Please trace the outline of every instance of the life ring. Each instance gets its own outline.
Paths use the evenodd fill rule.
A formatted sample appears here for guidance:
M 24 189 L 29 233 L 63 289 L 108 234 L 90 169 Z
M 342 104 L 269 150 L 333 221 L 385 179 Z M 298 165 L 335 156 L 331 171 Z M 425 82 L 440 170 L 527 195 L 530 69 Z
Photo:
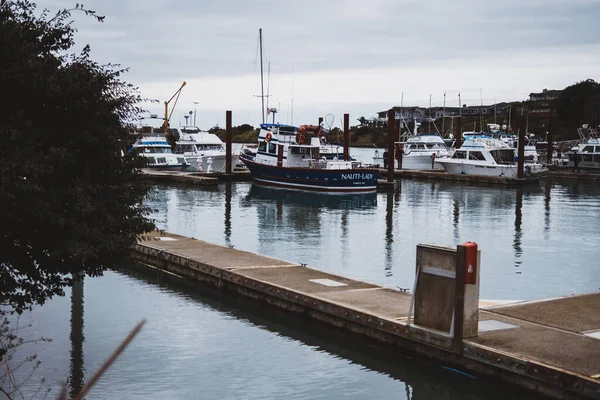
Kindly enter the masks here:
M 296 142 L 299 144 L 304 144 L 304 139 L 305 141 L 304 135 L 303 135 L 299 133 L 296 136 Z
M 267 132 L 266 137 L 265 135 L 265 140 L 268 142 L 270 142 L 272 138 L 272 134 L 271 132 Z

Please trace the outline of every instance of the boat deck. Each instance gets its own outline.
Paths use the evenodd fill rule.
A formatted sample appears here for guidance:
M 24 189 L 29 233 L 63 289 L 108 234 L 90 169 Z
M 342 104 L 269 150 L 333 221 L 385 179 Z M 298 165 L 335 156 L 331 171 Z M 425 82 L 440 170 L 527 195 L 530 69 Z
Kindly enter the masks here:
M 440 332 L 416 332 L 406 327 L 412 294 L 324 272 L 294 263 L 167 233 L 154 232 L 141 239 L 134 249 L 134 256 L 148 268 L 159 269 L 187 280 L 204 282 L 225 289 L 230 293 L 249 297 L 257 301 L 257 306 L 267 303 L 295 314 L 301 314 L 377 342 L 394 350 L 411 351 L 444 364 L 449 364 L 479 376 L 493 378 L 555 398 L 600 398 L 600 297 L 599 293 L 533 302 L 525 302 L 479 308 L 479 336 L 464 340 L 462 355 L 455 354 L 444 347 L 445 335 Z

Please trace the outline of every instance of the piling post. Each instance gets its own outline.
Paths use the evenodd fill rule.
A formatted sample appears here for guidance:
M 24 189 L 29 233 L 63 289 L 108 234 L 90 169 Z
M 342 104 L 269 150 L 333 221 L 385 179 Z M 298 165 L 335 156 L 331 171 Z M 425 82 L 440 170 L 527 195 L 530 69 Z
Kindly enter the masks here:
M 518 148 L 517 179 L 523 179 L 524 175 L 524 149 L 526 134 L 525 129 L 526 131 L 526 120 L 524 116 L 520 116 L 518 121 L 519 131 Z
M 321 126 L 321 124 L 323 121 L 323 117 L 319 117 L 318 120 L 318 126 Z
M 455 138 L 456 136 L 455 148 L 460 148 L 462 144 L 462 121 L 460 115 L 458 118 L 457 116 L 456 127 L 456 133 Z
M 552 129 L 553 115 L 551 114 L 548 124 L 547 139 L 546 137 L 547 145 L 546 164 L 551 165 L 553 161 L 553 140 Z
M 345 112 L 344 117 L 344 145 L 343 149 L 344 153 L 344 160 L 347 161 L 350 159 L 349 154 L 349 144 L 350 140 L 349 129 L 349 114 Z
M 391 108 L 388 112 L 388 129 L 387 136 L 388 140 L 387 151 L 387 182 L 394 182 L 394 139 L 396 134 L 395 123 L 395 110 Z
M 226 170 L 226 174 L 232 174 L 232 111 L 228 110 L 226 112 Z

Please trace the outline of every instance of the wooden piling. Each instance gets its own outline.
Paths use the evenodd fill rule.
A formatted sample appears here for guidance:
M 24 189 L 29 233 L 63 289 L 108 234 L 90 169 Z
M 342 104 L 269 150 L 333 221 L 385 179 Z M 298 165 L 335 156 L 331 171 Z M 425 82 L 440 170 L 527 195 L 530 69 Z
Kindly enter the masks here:
M 319 117 L 318 120 L 318 126 L 321 126 L 321 124 L 323 121 L 323 117 Z
M 456 121 L 456 132 L 455 137 L 456 139 L 455 144 L 455 148 L 460 148 L 462 144 L 462 124 L 461 117 L 459 116 Z
M 517 179 L 523 179 L 524 175 L 524 148 L 526 136 L 526 118 L 523 116 L 519 116 L 518 119 L 519 134 L 518 145 L 518 152 L 517 175 Z
M 387 182 L 394 182 L 394 140 L 396 131 L 395 126 L 395 110 L 391 108 L 388 112 L 388 130 L 387 135 L 388 139 L 387 152 Z
M 232 174 L 232 111 L 228 110 L 226 112 L 226 174 Z
M 553 160 L 553 140 L 552 129 L 553 115 L 551 114 L 548 124 L 547 138 L 546 139 L 547 143 L 546 164 L 551 165 Z
M 344 117 L 344 145 L 343 149 L 344 153 L 344 160 L 347 161 L 350 159 L 349 152 L 349 144 L 350 140 L 349 129 L 349 114 L 345 112 Z

